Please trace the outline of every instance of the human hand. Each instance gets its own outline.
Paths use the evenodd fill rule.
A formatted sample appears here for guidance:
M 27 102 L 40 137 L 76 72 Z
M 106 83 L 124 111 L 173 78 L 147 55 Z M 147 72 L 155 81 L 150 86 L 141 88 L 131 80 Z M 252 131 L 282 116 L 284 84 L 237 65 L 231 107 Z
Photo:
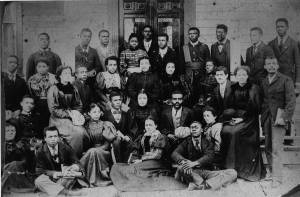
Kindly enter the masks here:
M 286 124 L 286 123 L 283 118 L 278 118 L 277 120 L 276 118 L 274 125 L 285 126 Z
M 175 129 L 175 136 L 178 138 L 184 138 L 190 135 L 190 128 L 188 127 L 177 127 L 179 128 Z
M 177 138 L 176 138 L 174 134 L 169 134 L 166 136 L 172 140 L 172 141 L 176 141 Z
M 124 136 L 123 140 L 126 140 L 124 141 L 129 142 L 131 140 L 130 137 L 126 136 Z
M 231 124 L 235 125 L 240 123 L 244 120 L 241 118 L 232 118 Z
M 212 128 L 212 133 L 220 133 L 222 129 L 223 125 L 222 123 L 217 123 L 213 125 Z
M 5 116 L 6 120 L 8 120 L 12 118 L 13 116 L 13 114 L 11 110 L 6 110 L 5 112 Z
M 63 176 L 62 172 L 54 172 L 53 174 L 53 178 L 56 179 L 58 179 Z
M 12 112 L 12 117 L 14 118 L 18 118 L 21 112 L 21 110 L 15 110 L 17 111 Z
M 97 70 L 93 69 L 87 73 L 88 77 L 92 77 L 96 76 L 96 71 Z

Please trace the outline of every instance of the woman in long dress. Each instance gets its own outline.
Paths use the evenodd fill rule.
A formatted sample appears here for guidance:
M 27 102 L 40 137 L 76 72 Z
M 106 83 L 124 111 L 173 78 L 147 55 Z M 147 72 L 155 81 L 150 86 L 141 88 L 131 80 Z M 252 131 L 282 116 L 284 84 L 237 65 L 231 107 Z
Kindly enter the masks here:
M 130 164 L 126 164 L 118 163 L 113 165 L 110 175 L 114 185 L 118 190 L 123 191 L 150 191 L 171 190 L 182 189 L 186 188 L 183 184 L 174 179 L 172 171 L 170 169 L 170 164 L 165 153 L 166 153 L 169 146 L 168 142 L 167 137 L 163 135 L 157 130 L 156 131 L 157 126 L 155 122 L 152 118 L 147 118 L 145 121 L 145 133 L 139 137 L 136 141 L 136 146 L 135 151 L 131 155 L 129 159 Z
M 222 131 L 222 152 L 226 155 L 225 160 L 225 168 L 234 169 L 238 172 L 238 177 L 251 181 L 256 181 L 262 179 L 265 175 L 265 169 L 263 163 L 260 149 L 259 132 L 259 116 L 261 103 L 259 89 L 255 84 L 251 84 L 248 79 L 250 69 L 246 66 L 240 66 L 235 71 L 236 78 L 238 83 L 232 85 L 232 89 L 230 109 L 226 109 L 222 115 L 231 117 L 230 124 L 225 124 Z

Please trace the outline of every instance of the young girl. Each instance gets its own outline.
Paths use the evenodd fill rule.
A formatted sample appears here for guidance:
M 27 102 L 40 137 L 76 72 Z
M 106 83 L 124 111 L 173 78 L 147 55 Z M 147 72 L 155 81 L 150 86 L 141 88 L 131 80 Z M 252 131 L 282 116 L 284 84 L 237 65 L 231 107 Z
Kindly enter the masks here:
M 86 177 L 91 187 L 104 186 L 111 184 L 109 176 L 109 170 L 112 163 L 110 149 L 110 143 L 117 138 L 117 132 L 115 128 L 112 123 L 105 121 L 99 120 L 103 113 L 98 105 L 94 103 L 90 104 L 88 115 L 90 116 L 90 120 L 86 124 L 86 129 L 90 137 L 90 147 L 86 153 L 85 153 L 81 159 L 81 163 L 84 168 L 86 173 Z

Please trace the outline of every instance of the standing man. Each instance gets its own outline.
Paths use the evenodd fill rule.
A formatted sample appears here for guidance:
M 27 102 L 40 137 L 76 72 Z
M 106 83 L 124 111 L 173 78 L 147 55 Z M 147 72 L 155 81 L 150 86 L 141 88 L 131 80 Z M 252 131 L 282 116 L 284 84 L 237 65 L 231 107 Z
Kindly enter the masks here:
M 211 47 L 211 57 L 214 62 L 216 67 L 222 66 L 226 67 L 229 72 L 230 70 L 230 40 L 229 40 L 225 37 L 227 37 L 228 28 L 227 26 L 223 24 L 219 24 L 216 28 L 216 32 L 217 42 L 214 43 Z
M 26 76 L 27 80 L 34 74 L 36 73 L 36 69 L 37 61 L 41 59 L 45 59 L 48 63 L 49 61 L 49 72 L 53 74 L 56 74 L 56 69 L 61 65 L 62 65 L 60 57 L 55 53 L 51 51 L 50 47 L 49 49 L 50 41 L 50 35 L 49 37 L 48 33 L 40 33 L 38 36 L 39 47 L 40 47 L 38 51 L 30 55 L 30 56 L 28 59 L 26 66 L 26 71 L 27 69 Z
M 110 34 L 108 30 L 104 29 L 102 29 L 101 31 L 100 29 L 98 36 L 99 36 L 100 44 L 96 49 L 99 57 L 100 62 L 102 67 L 102 71 L 106 71 L 105 60 L 107 58 L 111 56 L 117 56 L 117 51 L 110 43 L 109 45 L 109 40 Z
M 143 39 L 140 43 L 140 49 L 141 49 L 147 52 L 147 54 L 152 60 L 153 55 L 157 49 L 158 48 L 157 41 L 153 39 L 153 28 L 149 25 L 145 25 L 147 26 L 144 26 L 142 34 Z
M 284 136 L 288 127 L 291 122 L 292 118 L 295 108 L 296 104 L 296 100 L 293 82 L 291 78 L 279 72 L 278 73 L 279 65 L 275 57 L 266 57 L 264 67 L 267 71 L 267 77 L 262 81 L 263 99 L 261 119 L 263 129 L 265 136 L 265 145 L 268 162 L 272 166 L 270 170 L 272 170 L 272 186 L 277 187 L 282 181 L 282 175 L 283 165 L 282 160 Z
M 265 69 L 264 68 L 265 62 L 265 58 L 268 56 L 274 56 L 272 48 L 264 43 L 261 39 L 263 35 L 263 30 L 259 27 L 254 27 L 250 29 L 250 38 L 252 45 L 252 46 L 247 49 L 246 54 L 246 65 L 250 67 L 250 80 L 252 80 L 255 84 L 260 85 L 261 81 L 266 77 L 267 73 Z
M 300 58 L 299 49 L 297 45 L 297 42 L 290 37 L 287 33 L 289 28 L 289 24 L 287 19 L 285 18 L 280 18 L 276 20 L 276 30 L 278 35 L 275 39 L 270 42 L 269 43 L 274 52 L 274 53 L 279 65 L 279 72 L 290 77 L 293 81 L 295 85 L 295 83 L 299 84 L 300 82 Z

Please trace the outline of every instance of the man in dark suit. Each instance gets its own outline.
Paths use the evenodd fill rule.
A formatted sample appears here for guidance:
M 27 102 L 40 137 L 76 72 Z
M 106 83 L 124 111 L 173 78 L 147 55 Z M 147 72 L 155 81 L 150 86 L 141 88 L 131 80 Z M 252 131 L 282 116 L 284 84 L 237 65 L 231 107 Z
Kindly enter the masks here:
M 149 25 L 145 25 L 147 26 L 144 26 L 142 34 L 142 41 L 141 39 L 139 48 L 147 52 L 147 54 L 149 57 L 152 63 L 154 53 L 156 52 L 158 48 L 157 41 L 153 39 L 153 28 Z
M 246 54 L 246 65 L 249 66 L 250 70 L 250 80 L 252 80 L 255 84 L 260 85 L 260 82 L 266 77 L 267 73 L 265 69 L 264 68 L 265 62 L 265 58 L 268 56 L 274 56 L 272 48 L 264 43 L 261 39 L 263 35 L 263 30 L 259 27 L 254 27 L 250 29 L 250 38 L 252 45 L 252 46 L 247 49 Z
M 176 179 L 181 180 L 189 184 L 188 190 L 201 189 L 209 189 L 216 190 L 235 181 L 237 178 L 237 172 L 233 169 L 222 170 L 216 171 L 211 171 L 212 164 L 214 159 L 214 147 L 213 143 L 204 137 L 201 123 L 196 121 L 195 121 L 190 124 L 191 135 L 182 142 L 172 153 L 171 157 L 178 165 L 177 170 L 175 176 Z
M 166 72 L 165 69 L 168 62 L 174 62 L 175 64 L 175 72 L 177 73 L 177 56 L 175 51 L 171 48 L 167 46 L 169 38 L 169 37 L 167 34 L 163 33 L 158 35 L 158 50 L 153 53 L 152 63 L 154 64 L 153 67 L 153 71 L 157 73 L 160 77 Z
M 276 20 L 276 28 L 278 36 L 268 44 L 270 45 L 273 50 L 276 58 L 277 58 L 279 66 L 279 72 L 290 77 L 293 81 L 295 83 L 299 84 L 300 80 L 300 58 L 299 49 L 297 45 L 297 42 L 287 35 L 287 33 L 289 26 L 288 20 L 285 18 L 280 18 Z
M 265 68 L 268 73 L 267 77 L 262 81 L 263 99 L 262 109 L 261 120 L 262 125 L 265 136 L 265 145 L 266 153 L 269 164 L 272 164 L 272 168 L 269 170 L 272 170 L 273 182 L 273 186 L 278 186 L 282 181 L 282 172 L 283 166 L 281 158 L 283 153 L 283 146 L 284 136 L 289 124 L 291 123 L 296 104 L 296 100 L 293 82 L 291 78 L 279 72 L 278 73 L 279 65 L 275 57 L 267 57 L 265 61 Z
M 60 58 L 56 53 L 52 52 L 50 48 L 49 47 L 50 42 L 50 38 L 49 34 L 45 33 L 40 33 L 38 36 L 38 40 L 40 49 L 36 52 L 30 55 L 30 57 L 28 59 L 26 66 L 26 76 L 27 80 L 33 75 L 36 73 L 36 66 L 38 62 L 38 60 L 42 59 L 46 60 L 49 64 L 48 63 L 49 68 L 49 72 L 53 74 L 56 74 L 56 70 L 62 63 Z
M 135 139 L 137 134 L 137 125 L 134 119 L 129 111 L 128 112 L 122 111 L 121 107 L 122 105 L 122 96 L 120 92 L 114 91 L 110 93 L 111 110 L 105 111 L 104 114 L 103 120 L 111 122 L 115 127 L 118 133 L 118 137 L 113 143 L 114 151 L 117 162 L 127 162 L 128 157 L 131 149 L 132 143 Z
M 216 28 L 216 32 L 217 42 L 213 43 L 211 47 L 211 57 L 214 62 L 216 67 L 223 66 L 230 70 L 230 40 L 226 38 L 227 36 L 228 28 L 227 26 L 223 24 L 219 24 Z
M 35 184 L 38 189 L 46 193 L 51 196 L 57 196 L 58 194 L 73 195 L 78 195 L 76 196 L 83 194 L 79 191 L 73 191 L 71 190 L 75 185 L 77 183 L 85 187 L 89 186 L 81 179 L 84 177 L 84 173 L 79 161 L 77 158 L 75 153 L 70 146 L 60 141 L 59 136 L 59 130 L 55 127 L 46 127 L 44 130 L 44 136 L 45 142 L 40 148 L 37 152 L 36 157 L 37 161 L 36 172 L 41 175 L 35 180 Z

